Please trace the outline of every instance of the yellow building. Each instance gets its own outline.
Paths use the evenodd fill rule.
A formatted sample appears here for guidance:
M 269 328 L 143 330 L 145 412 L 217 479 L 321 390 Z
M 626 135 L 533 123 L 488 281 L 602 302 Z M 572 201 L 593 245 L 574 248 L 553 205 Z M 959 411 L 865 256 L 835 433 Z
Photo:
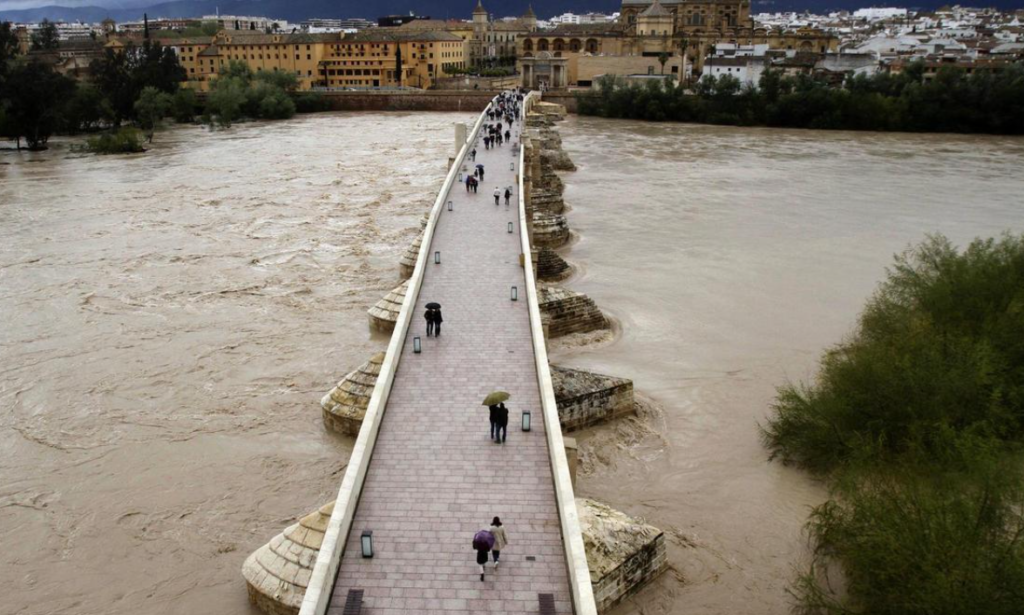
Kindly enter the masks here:
M 219 71 L 231 62 L 242 62 L 255 71 L 286 71 L 296 75 L 301 91 L 319 87 L 393 87 L 398 85 L 428 89 L 437 78 L 447 76 L 452 68 L 466 67 L 466 42 L 457 35 L 441 31 L 404 32 L 397 29 L 371 29 L 352 35 L 332 34 L 267 34 L 244 31 L 222 31 L 213 37 L 180 38 L 160 41 L 165 45 L 173 48 L 187 76 L 186 86 L 205 91 Z M 395 72 L 400 56 L 402 68 L 400 79 Z
M 288 34 L 267 34 L 249 31 L 235 31 L 223 30 L 211 38 L 175 39 L 162 42 L 174 49 L 187 76 L 186 86 L 198 89 L 205 90 L 221 68 L 234 61 L 246 64 L 254 71 L 285 71 L 297 75 L 300 90 L 308 90 L 321 81 L 320 68 L 330 45 L 341 40 L 341 34 L 308 34 L 304 33 Z
M 466 43 L 461 37 L 450 32 L 433 30 L 405 32 L 398 28 L 366 30 L 328 45 L 328 52 L 322 62 L 321 85 L 328 87 L 394 87 L 401 86 L 427 89 L 432 86 L 435 80 L 449 75 L 452 69 L 466 67 Z

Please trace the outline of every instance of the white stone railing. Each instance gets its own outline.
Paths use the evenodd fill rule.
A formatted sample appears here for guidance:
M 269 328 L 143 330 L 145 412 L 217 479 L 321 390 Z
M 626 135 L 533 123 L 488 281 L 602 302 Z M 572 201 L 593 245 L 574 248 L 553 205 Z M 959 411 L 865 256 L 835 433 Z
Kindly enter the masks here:
M 597 611 L 566 454 L 548 360 L 539 304 L 537 287 L 532 264 L 532 256 L 526 207 L 525 178 L 525 148 L 521 145 L 526 129 L 526 117 L 533 105 L 540 97 L 536 92 L 531 92 L 526 98 L 521 108 L 520 149 L 518 168 L 519 230 L 521 242 L 529 313 L 542 411 L 561 526 L 561 531 L 575 615 L 597 615 Z
M 365 416 L 344 475 L 333 512 L 327 526 L 320 550 L 298 615 L 324 615 L 329 605 L 338 570 L 354 517 L 378 434 L 422 283 L 433 236 L 445 199 L 459 174 L 468 152 L 476 140 L 487 112 L 491 108 L 492 102 L 482 112 L 454 161 L 431 210 L 416 263 L 374 390 L 368 403 Z

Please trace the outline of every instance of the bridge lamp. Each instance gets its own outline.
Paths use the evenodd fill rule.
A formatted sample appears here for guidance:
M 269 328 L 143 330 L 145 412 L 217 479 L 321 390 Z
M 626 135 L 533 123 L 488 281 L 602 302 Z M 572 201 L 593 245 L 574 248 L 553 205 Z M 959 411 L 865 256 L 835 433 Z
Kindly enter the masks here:
M 512 221 L 508 222 L 507 229 L 508 233 L 513 233 L 514 226 Z
M 365 558 L 373 558 L 373 549 L 372 530 L 364 530 L 361 535 L 361 546 L 362 556 Z M 420 338 L 414 338 L 418 340 Z
M 448 211 L 453 211 L 453 201 L 449 200 L 447 204 L 447 207 Z
M 440 251 L 435 251 L 434 254 L 434 263 L 436 264 L 440 264 L 441 260 L 440 253 Z
M 415 354 L 421 354 L 421 338 L 416 335 L 413 339 L 413 350 Z
M 465 181 L 464 180 L 463 173 L 460 172 L 458 176 L 458 180 L 461 182 Z
M 531 431 L 531 414 L 529 410 L 524 410 L 522 413 L 522 431 L 527 432 Z
M 510 171 L 514 171 L 515 169 L 515 163 L 510 163 Z
M 517 301 L 518 299 L 518 291 L 517 286 L 512 286 L 511 289 L 511 301 Z

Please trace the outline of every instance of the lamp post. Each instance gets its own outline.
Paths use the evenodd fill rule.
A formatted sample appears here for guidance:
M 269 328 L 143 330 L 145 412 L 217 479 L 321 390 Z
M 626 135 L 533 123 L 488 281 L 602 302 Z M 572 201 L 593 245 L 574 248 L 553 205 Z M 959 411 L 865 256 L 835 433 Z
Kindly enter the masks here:
M 517 286 L 512 286 L 511 289 L 511 301 L 517 301 L 518 299 L 518 291 Z
M 421 344 L 421 339 L 418 335 L 413 338 L 413 350 L 415 354 L 420 354 L 422 349 Z
M 373 549 L 372 530 L 364 530 L 361 535 L 361 546 L 362 556 L 365 558 L 372 558 L 374 554 Z
M 524 410 L 522 413 L 522 431 L 527 432 L 531 431 L 531 414 L 529 410 Z
M 514 232 L 514 229 L 513 222 L 509 221 L 511 222 L 508 222 L 507 229 L 508 233 L 510 234 Z
M 434 263 L 436 264 L 440 264 L 441 260 L 441 255 L 440 251 L 435 251 L 434 254 Z
M 453 211 L 453 203 L 450 199 L 447 204 L 447 207 L 448 211 Z M 461 174 L 460 177 L 461 179 Z

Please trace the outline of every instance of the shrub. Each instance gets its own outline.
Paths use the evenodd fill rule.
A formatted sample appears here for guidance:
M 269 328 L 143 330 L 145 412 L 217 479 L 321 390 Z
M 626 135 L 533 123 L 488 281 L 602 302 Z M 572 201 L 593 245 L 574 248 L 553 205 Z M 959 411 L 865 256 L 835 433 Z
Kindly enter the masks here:
M 135 153 L 144 152 L 142 133 L 136 128 L 124 127 L 113 133 L 108 132 L 97 136 L 88 138 L 86 149 L 91 152 L 101 154 Z

